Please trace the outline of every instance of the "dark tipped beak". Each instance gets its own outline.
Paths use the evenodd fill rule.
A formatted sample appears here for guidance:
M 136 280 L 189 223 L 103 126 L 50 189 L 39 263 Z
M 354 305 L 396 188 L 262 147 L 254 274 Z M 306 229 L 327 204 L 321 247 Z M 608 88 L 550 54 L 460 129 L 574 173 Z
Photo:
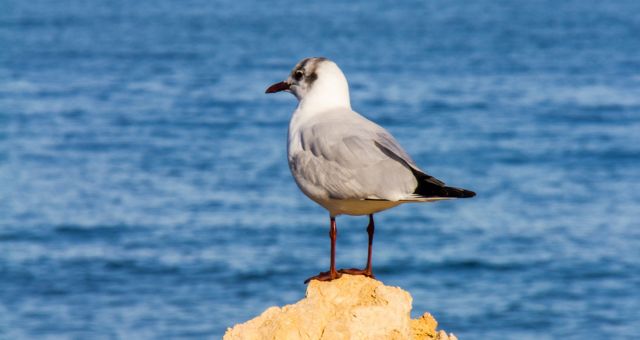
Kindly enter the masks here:
M 290 84 L 284 81 L 278 83 L 276 83 L 272 85 L 268 88 L 266 89 L 265 93 L 274 93 L 282 91 L 287 90 L 290 88 Z

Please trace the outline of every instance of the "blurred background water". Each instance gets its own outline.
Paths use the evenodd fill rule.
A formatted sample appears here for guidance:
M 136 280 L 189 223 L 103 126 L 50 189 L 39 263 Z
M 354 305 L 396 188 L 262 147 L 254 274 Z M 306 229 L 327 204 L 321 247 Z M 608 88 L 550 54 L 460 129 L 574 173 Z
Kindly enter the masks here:
M 406 289 L 414 296 L 414 314 L 431 311 L 443 327 L 464 339 L 493 338 L 640 338 L 640 1 L 389 1 L 304 3 L 279 1 L 0 1 L 0 338 L 219 338 L 228 326 L 252 318 L 269 306 L 293 303 L 304 295 L 303 279 L 328 267 L 328 214 L 301 194 L 290 177 L 285 154 L 287 123 L 296 103 L 291 94 L 263 95 L 267 85 L 285 78 L 292 66 L 303 57 L 323 55 L 337 61 L 350 80 L 353 108 L 389 129 L 427 171 L 450 184 L 478 191 L 476 199 L 399 207 L 378 215 L 373 266 L 380 280 Z M 338 267 L 361 266 L 366 258 L 366 217 L 339 217 Z

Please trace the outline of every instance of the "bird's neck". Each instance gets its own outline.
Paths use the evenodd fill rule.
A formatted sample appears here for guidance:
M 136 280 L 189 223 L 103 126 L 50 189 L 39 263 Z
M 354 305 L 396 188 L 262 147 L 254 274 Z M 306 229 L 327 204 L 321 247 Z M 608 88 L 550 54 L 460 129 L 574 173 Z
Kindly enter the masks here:
M 321 81 L 317 81 L 313 84 L 313 88 L 302 98 L 300 98 L 298 109 L 307 112 L 320 112 L 337 108 L 342 108 L 351 109 L 348 85 L 346 81 L 343 83 L 329 82 L 325 83 Z

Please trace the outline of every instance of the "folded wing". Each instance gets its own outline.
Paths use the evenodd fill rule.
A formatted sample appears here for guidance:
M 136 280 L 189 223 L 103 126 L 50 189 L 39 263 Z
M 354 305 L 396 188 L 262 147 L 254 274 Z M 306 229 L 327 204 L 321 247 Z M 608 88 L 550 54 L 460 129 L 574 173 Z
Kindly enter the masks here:
M 447 187 L 440 181 L 420 170 L 415 163 L 394 138 L 383 128 L 354 112 L 335 111 L 323 114 L 321 120 L 309 122 L 300 132 L 302 150 L 290 156 L 292 170 L 296 173 L 298 180 L 315 192 L 332 199 L 367 199 L 396 201 L 405 200 L 415 200 L 419 201 L 463 197 L 467 194 L 456 191 L 461 189 Z

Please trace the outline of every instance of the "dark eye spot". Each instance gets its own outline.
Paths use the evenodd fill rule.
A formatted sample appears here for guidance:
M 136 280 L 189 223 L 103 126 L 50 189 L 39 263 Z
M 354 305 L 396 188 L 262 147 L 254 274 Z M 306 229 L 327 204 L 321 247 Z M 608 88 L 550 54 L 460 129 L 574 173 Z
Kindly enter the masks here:
M 293 78 L 297 81 L 301 80 L 304 75 L 303 71 L 301 70 L 296 70 L 294 73 Z

